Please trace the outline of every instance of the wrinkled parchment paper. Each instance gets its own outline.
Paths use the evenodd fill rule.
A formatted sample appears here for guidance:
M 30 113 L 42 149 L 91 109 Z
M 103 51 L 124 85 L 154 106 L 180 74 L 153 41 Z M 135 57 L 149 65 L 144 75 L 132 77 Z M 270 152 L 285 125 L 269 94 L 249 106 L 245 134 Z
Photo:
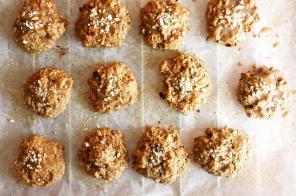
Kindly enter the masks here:
M 159 71 L 159 62 L 166 57 L 170 56 L 175 52 L 165 52 L 153 50 L 143 44 L 142 37 L 138 33 L 140 7 L 145 4 L 147 0 L 125 0 L 132 17 L 132 28 L 123 47 L 119 49 L 96 49 L 84 48 L 76 37 L 74 31 L 74 25 L 78 15 L 78 8 L 87 0 L 56 0 L 59 10 L 70 22 L 65 35 L 59 40 L 57 45 L 67 50 L 66 55 L 62 55 L 59 47 L 33 58 L 18 48 L 12 40 L 11 27 L 23 0 L 0 0 L 0 108 L 0 195 L 129 195 L 235 195 L 295 195 L 296 191 L 296 127 L 295 98 L 292 99 L 288 114 L 285 118 L 280 114 L 271 120 L 260 120 L 248 119 L 235 97 L 235 90 L 241 73 L 247 70 L 253 64 L 273 65 L 283 71 L 290 84 L 291 90 L 296 89 L 296 35 L 296 0 L 257 0 L 262 21 L 257 26 L 257 34 L 264 27 L 270 27 L 265 29 L 258 38 L 248 37 L 238 48 L 229 48 L 205 41 L 206 34 L 204 17 L 207 0 L 185 0 L 181 1 L 191 12 L 190 31 L 187 35 L 183 49 L 196 54 L 208 64 L 207 68 L 213 84 L 213 91 L 208 103 L 200 108 L 200 111 L 187 116 L 180 115 L 159 98 L 159 93 L 162 89 Z M 251 135 L 254 148 L 253 155 L 237 177 L 230 179 L 220 178 L 210 175 L 192 162 L 184 175 L 171 185 L 161 185 L 139 175 L 131 169 L 131 158 L 129 167 L 118 180 L 108 183 L 87 176 L 77 162 L 76 151 L 83 137 L 97 126 L 106 126 L 122 130 L 125 134 L 130 154 L 134 149 L 145 124 L 159 124 L 163 126 L 173 125 L 180 128 L 183 140 L 187 148 L 191 151 L 194 137 L 203 134 L 206 127 L 227 125 L 244 131 Z M 86 81 L 91 74 L 94 64 L 114 61 L 123 61 L 130 65 L 137 78 L 141 91 L 140 101 L 127 109 L 108 115 L 93 113 L 90 109 L 87 98 L 88 87 Z M 64 177 L 57 183 L 47 188 L 31 188 L 18 182 L 12 164 L 18 153 L 18 148 L 22 138 L 35 133 L 39 133 L 62 142 L 65 147 L 65 159 L 67 167 Z M 40 68 L 53 65 L 67 70 L 75 78 L 75 87 L 70 105 L 64 113 L 54 120 L 43 119 L 34 115 L 24 107 L 22 86 L 28 76 Z

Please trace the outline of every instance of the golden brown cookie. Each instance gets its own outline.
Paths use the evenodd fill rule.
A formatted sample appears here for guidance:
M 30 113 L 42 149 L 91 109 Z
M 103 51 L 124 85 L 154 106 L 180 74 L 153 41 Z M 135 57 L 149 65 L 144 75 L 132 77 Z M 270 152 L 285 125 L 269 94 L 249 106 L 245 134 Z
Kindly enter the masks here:
M 165 86 L 164 91 L 164 97 L 171 107 L 176 109 L 184 114 L 187 114 L 196 110 L 203 104 L 207 102 L 208 97 L 210 93 L 211 85 L 209 77 L 207 71 L 206 71 L 204 62 L 199 59 L 194 55 L 182 52 L 173 57 L 166 60 L 161 64 L 160 71 L 164 77 L 163 81 Z
M 242 37 L 244 33 L 251 31 L 254 25 L 259 19 L 256 5 L 254 0 L 210 0 L 207 7 L 206 14 L 206 19 L 208 35 L 207 39 L 228 46 L 228 47 L 235 46 L 240 42 Z
M 120 0 L 88 0 L 90 1 L 80 8 L 80 15 L 76 24 L 76 30 L 82 41 L 84 46 L 100 48 L 108 48 L 121 47 L 124 42 L 131 25 L 130 17 L 127 8 L 122 4 Z
M 61 179 L 64 174 L 65 170 L 65 164 L 63 156 L 63 149 L 61 144 L 55 141 L 50 140 L 40 135 L 37 135 L 24 139 L 20 147 L 21 151 L 18 158 L 14 163 L 18 174 L 21 180 L 25 183 L 31 186 L 48 186 L 56 182 Z
M 94 177 L 102 179 L 109 181 L 117 179 L 127 167 L 128 163 L 128 154 L 127 149 L 123 140 L 125 136 L 121 132 L 113 130 L 109 128 L 99 128 L 92 133 L 87 136 L 84 140 L 78 151 L 78 156 L 80 161 L 87 173 Z
M 58 14 L 56 6 L 53 0 L 26 0 L 15 21 L 13 28 L 15 40 L 20 46 L 30 53 L 39 53 L 47 50 L 53 48 L 57 40 L 63 35 L 65 31 L 66 21 Z
M 181 142 L 179 130 L 173 128 L 167 129 L 162 128 L 155 126 L 147 126 L 144 133 L 138 143 L 137 149 L 134 151 L 133 156 L 134 159 L 133 164 L 133 168 L 139 173 L 146 177 L 151 178 L 156 182 L 165 184 L 169 184 L 175 181 L 181 174 L 185 172 L 188 166 L 189 159 L 189 155 Z
M 264 66 L 259 67 L 253 66 L 248 72 L 242 73 L 236 93 L 239 101 L 244 107 L 246 113 L 248 117 L 254 118 L 265 119 L 270 119 L 278 111 L 286 109 L 287 104 L 289 95 L 288 84 L 282 73 L 278 70 L 273 68 L 268 68 Z
M 141 10 L 140 14 L 141 20 L 141 31 L 147 44 L 151 46 L 152 48 L 157 49 L 178 50 L 182 45 L 183 39 L 185 34 L 188 30 L 189 22 L 189 10 L 175 0 L 150 0 Z
M 69 102 L 74 82 L 71 76 L 67 73 L 61 69 L 57 68 L 49 67 L 51 68 L 43 68 L 39 70 L 28 78 L 25 87 L 25 94 L 24 98 L 25 100 L 25 104 L 30 110 L 39 115 L 48 118 L 55 118 L 64 111 Z
M 139 92 L 137 83 L 135 78 L 133 74 L 126 64 L 122 63 L 113 63 L 106 65 L 98 65 L 94 71 L 91 78 L 87 81 L 90 87 L 90 95 L 89 97 L 95 111 L 98 112 L 110 113 L 114 110 L 117 111 L 122 109 L 135 103 L 138 99 Z
M 249 158 L 251 151 L 251 146 L 248 135 L 241 132 L 231 128 L 225 127 L 220 129 L 218 128 L 206 128 L 204 136 L 200 136 L 194 139 L 193 155 L 194 161 L 200 165 L 204 169 L 209 173 L 218 176 L 228 177 L 232 177 L 236 175 L 243 165 L 244 162 Z

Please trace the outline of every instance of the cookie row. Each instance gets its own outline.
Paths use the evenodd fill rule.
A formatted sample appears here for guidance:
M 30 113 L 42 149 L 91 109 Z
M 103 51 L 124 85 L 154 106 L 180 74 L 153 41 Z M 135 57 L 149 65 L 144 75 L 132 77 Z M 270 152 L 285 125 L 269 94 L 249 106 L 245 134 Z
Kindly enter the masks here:
M 147 126 L 138 143 L 137 147 L 132 154 L 133 162 L 133 169 L 145 177 L 150 178 L 159 183 L 168 184 L 172 183 L 187 170 L 190 158 L 189 153 L 181 142 L 179 130 L 172 128 L 167 129 L 156 126 Z M 230 177 L 235 176 L 249 157 L 251 153 L 251 144 L 249 140 L 249 136 L 235 129 L 226 127 L 222 128 L 209 128 L 205 130 L 205 135 L 194 138 L 193 156 L 193 160 L 209 173 L 218 176 Z M 124 136 L 122 132 L 108 128 L 99 128 L 94 131 L 85 137 L 78 150 L 77 156 L 82 166 L 87 173 L 93 177 L 109 181 L 114 180 L 121 176 L 123 172 L 128 166 L 128 151 L 124 140 Z M 34 135 L 23 140 L 20 149 L 20 153 L 15 163 L 15 167 L 22 182 L 32 186 L 47 186 L 59 180 L 64 175 L 65 169 L 65 162 L 63 156 L 63 148 L 61 144 L 46 138 L 40 135 Z
M 161 62 L 160 72 L 163 76 L 164 89 L 161 94 L 171 107 L 184 114 L 188 114 L 197 110 L 201 105 L 206 103 L 211 92 L 211 84 L 209 76 L 207 72 L 205 63 L 194 55 L 187 53 L 180 52 L 176 55 Z M 270 118 L 277 112 L 285 109 L 287 104 L 289 95 L 288 84 L 280 71 L 276 69 L 263 66 L 257 68 L 253 66 L 247 73 L 242 73 L 236 93 L 239 101 L 244 107 L 248 117 L 266 119 Z M 97 65 L 88 81 L 90 89 L 89 94 L 89 99 L 95 112 L 109 113 L 113 111 L 118 111 L 133 104 L 138 100 L 139 92 L 137 81 L 129 67 L 123 63 L 113 63 L 106 65 Z M 48 118 L 55 118 L 64 111 L 69 102 L 74 83 L 72 77 L 67 73 L 61 69 L 51 67 L 41 69 L 28 78 L 25 87 L 25 104 L 30 110 L 39 115 Z
M 126 7 L 122 4 L 120 0 L 90 0 L 78 10 L 80 10 L 80 15 L 76 23 L 76 31 L 84 46 L 99 48 L 106 48 L 121 47 L 125 40 L 127 34 L 131 27 L 131 21 L 129 13 Z M 31 53 L 39 53 L 52 48 L 60 37 L 64 34 L 67 23 L 65 19 L 58 14 L 56 6 L 52 0 L 26 0 L 16 20 L 13 28 L 16 42 L 27 51 Z M 141 20 L 140 31 L 143 35 L 144 39 L 148 45 L 155 49 L 178 50 L 182 45 L 185 34 L 189 29 L 189 22 L 190 14 L 189 10 L 175 0 L 150 0 L 140 11 L 140 16 Z M 219 0 L 210 0 L 206 10 L 206 19 L 208 35 L 206 40 L 211 40 L 229 46 L 236 46 L 241 40 L 243 34 L 250 31 L 259 18 L 254 0 L 235 0 L 231 1 Z

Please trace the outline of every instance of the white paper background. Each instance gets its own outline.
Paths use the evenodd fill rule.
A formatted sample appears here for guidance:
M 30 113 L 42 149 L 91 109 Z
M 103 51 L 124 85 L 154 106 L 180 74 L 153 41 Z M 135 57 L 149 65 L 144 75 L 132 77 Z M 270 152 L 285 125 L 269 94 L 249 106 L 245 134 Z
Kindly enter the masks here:
M 185 39 L 184 50 L 195 54 L 205 61 L 213 84 L 213 91 L 208 104 L 201 107 L 199 112 L 184 117 L 169 107 L 158 95 L 162 88 L 159 70 L 159 62 L 166 57 L 171 56 L 175 52 L 164 52 L 153 50 L 143 44 L 142 37 L 138 33 L 140 7 L 145 4 L 147 0 L 125 0 L 132 17 L 132 29 L 129 33 L 124 47 L 117 49 L 92 49 L 82 47 L 74 32 L 74 25 L 78 15 L 78 8 L 87 0 L 56 0 L 59 10 L 70 22 L 65 35 L 59 40 L 58 45 L 69 49 L 69 53 L 62 57 L 54 50 L 41 54 L 34 62 L 32 57 L 16 47 L 12 39 L 11 28 L 23 0 L 0 0 L 0 108 L 0 195 L 139 195 L 265 195 L 296 195 L 296 153 L 295 96 L 292 100 L 288 116 L 284 118 L 280 115 L 271 120 L 260 120 L 248 119 L 235 97 L 235 90 L 241 73 L 247 70 L 253 64 L 273 65 L 283 71 L 289 82 L 291 89 L 296 89 L 296 33 L 296 0 L 257 0 L 262 21 L 257 26 L 257 32 L 264 26 L 272 27 L 273 31 L 263 33 L 261 37 L 255 39 L 249 36 L 243 44 L 237 48 L 229 48 L 205 41 L 206 33 L 204 15 L 207 1 L 199 0 L 194 1 L 188 0 L 181 1 L 191 12 L 190 30 Z M 161 185 L 139 175 L 129 167 L 119 179 L 109 184 L 87 176 L 79 166 L 76 156 L 77 149 L 84 136 L 96 126 L 107 126 L 121 130 L 125 133 L 130 155 L 133 150 L 146 124 L 158 124 L 159 120 L 161 126 L 174 125 L 181 128 L 181 134 L 185 145 L 191 151 L 194 137 L 203 134 L 206 127 L 227 125 L 245 131 L 251 135 L 254 148 L 254 154 L 237 177 L 230 179 L 218 178 L 208 174 L 191 161 L 188 171 L 172 185 Z M 88 87 L 86 81 L 91 74 L 94 64 L 113 61 L 123 61 L 130 65 L 135 74 L 142 92 L 139 101 L 131 107 L 120 112 L 114 112 L 111 116 L 91 112 L 87 98 Z M 12 164 L 18 153 L 18 147 L 23 138 L 33 133 L 39 133 L 62 142 L 65 147 L 65 159 L 67 167 L 65 175 L 58 183 L 46 188 L 31 188 L 16 181 L 16 175 Z M 23 106 L 23 91 L 22 86 L 28 76 L 39 68 L 52 65 L 60 67 L 71 73 L 75 81 L 75 87 L 70 105 L 64 113 L 55 120 L 49 120 L 34 116 Z M 273 49 L 272 45 L 279 41 L 279 46 Z M 240 62 L 245 66 L 236 66 Z M 10 118 L 16 122 L 9 122 Z

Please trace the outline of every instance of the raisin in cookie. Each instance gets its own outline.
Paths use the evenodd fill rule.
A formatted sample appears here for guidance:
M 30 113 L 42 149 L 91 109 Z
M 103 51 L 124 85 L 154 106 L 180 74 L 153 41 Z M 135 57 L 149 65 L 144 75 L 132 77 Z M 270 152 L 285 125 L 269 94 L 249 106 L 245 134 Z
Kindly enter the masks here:
M 180 139 L 180 135 L 178 130 L 172 128 L 168 129 L 161 128 L 156 126 L 147 126 L 144 133 L 141 138 L 138 144 L 137 148 L 133 154 L 134 161 L 133 162 L 133 168 L 139 173 L 146 177 L 151 178 L 156 182 L 165 184 L 169 184 L 175 181 L 177 177 L 186 171 L 188 165 L 189 159 L 189 155 L 182 144 Z
M 119 47 L 123 45 L 124 41 L 129 30 L 131 25 L 130 17 L 127 8 L 122 4 L 120 0 L 91 0 L 80 8 L 80 16 L 76 24 L 76 30 L 80 37 L 84 45 L 84 46 L 100 48 L 102 47 L 104 48 Z
M 36 135 L 31 137 L 25 138 L 20 147 L 21 151 L 17 159 L 14 163 L 19 176 L 22 181 L 27 184 L 33 186 L 47 186 L 52 184 L 56 182 L 61 179 L 64 174 L 65 170 L 65 164 L 63 156 L 63 149 L 61 144 L 55 141 L 50 140 L 40 135 Z
M 164 77 L 163 81 L 165 86 L 164 93 L 164 97 L 172 108 L 174 108 L 183 113 L 187 114 L 194 111 L 198 109 L 199 106 L 207 102 L 211 87 L 210 79 L 206 70 L 204 62 L 203 62 L 195 56 L 187 53 L 180 53 L 175 56 L 164 61 L 160 67 L 160 71 Z
M 257 8 L 254 0 L 210 0 L 207 7 L 206 15 L 206 19 L 208 35 L 207 39 L 223 44 L 229 47 L 237 45 L 241 40 L 243 34 L 251 31 L 254 25 L 259 19 L 258 13 L 257 12 Z
M 157 49 L 178 50 L 182 45 L 183 39 L 185 34 L 188 30 L 189 22 L 189 10 L 175 0 L 150 0 L 141 10 L 140 14 L 141 20 L 141 31 L 147 44 L 151 46 L 152 48 Z
M 247 116 L 252 118 L 267 119 L 271 118 L 277 112 L 286 108 L 287 103 L 289 95 L 288 84 L 282 73 L 278 70 L 273 68 L 268 68 L 264 66 L 258 67 L 253 66 L 248 72 L 242 73 L 237 90 L 237 96 L 239 101 L 244 107 Z
M 251 150 L 251 146 L 248 135 L 245 134 L 237 130 L 231 128 L 225 127 L 221 129 L 215 128 L 206 128 L 204 136 L 200 136 L 194 139 L 193 155 L 194 161 L 200 165 L 204 169 L 209 173 L 217 176 L 230 177 L 235 176 L 242 167 L 244 162 L 249 158 Z
M 64 111 L 69 102 L 72 90 L 73 90 L 73 85 L 74 81 L 70 75 L 61 69 L 51 67 L 49 68 L 43 68 L 39 70 L 28 78 L 25 87 L 25 94 L 24 98 L 25 100 L 25 104 L 30 110 L 39 115 L 48 118 L 55 118 Z
M 90 94 L 89 98 L 96 112 L 100 112 L 109 113 L 114 110 L 117 111 L 123 108 L 131 105 L 138 100 L 139 91 L 138 90 L 138 86 L 135 78 L 133 74 L 126 64 L 122 63 L 112 63 L 107 65 L 98 65 L 93 73 L 91 78 L 87 81 L 90 87 Z
M 109 128 L 99 128 L 85 138 L 81 146 L 78 151 L 78 156 L 83 166 L 87 173 L 94 177 L 102 179 L 109 181 L 117 179 L 127 167 L 128 163 L 128 152 L 123 140 L 124 136 L 121 132 L 113 130 Z
M 15 37 L 15 41 L 24 49 L 31 53 L 39 53 L 47 50 L 53 48 L 57 40 L 63 35 L 65 31 L 66 21 L 58 14 L 56 6 L 53 0 L 26 0 L 21 10 L 18 15 L 14 24 L 13 29 Z

